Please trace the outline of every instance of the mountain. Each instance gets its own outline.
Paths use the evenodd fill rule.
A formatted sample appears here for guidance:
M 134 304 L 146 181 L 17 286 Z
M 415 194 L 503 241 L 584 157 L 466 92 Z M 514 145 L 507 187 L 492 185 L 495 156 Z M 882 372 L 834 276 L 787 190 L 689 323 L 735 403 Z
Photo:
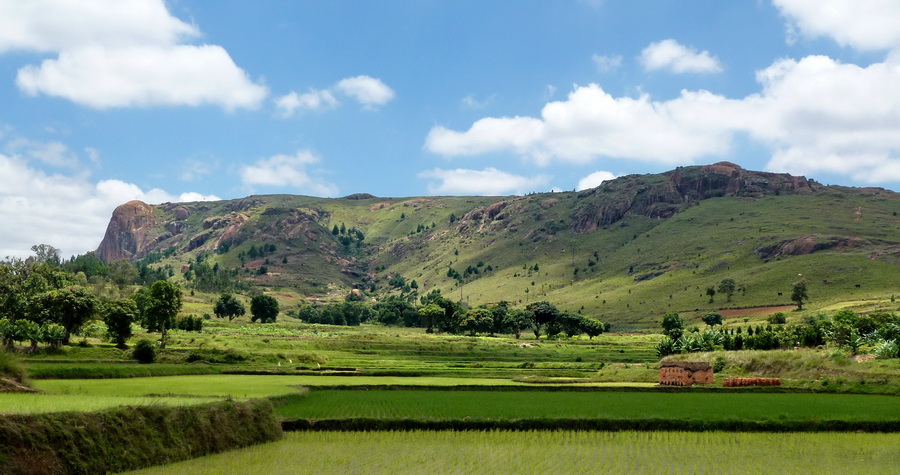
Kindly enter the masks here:
M 583 312 L 626 329 L 646 328 L 667 311 L 700 312 L 711 309 L 790 304 L 790 286 L 800 278 L 809 282 L 812 308 L 885 304 L 900 287 L 900 194 L 883 189 L 825 186 L 804 177 L 749 171 L 729 162 L 679 168 L 665 173 L 619 177 L 591 190 L 503 197 L 443 197 L 379 198 L 363 193 L 335 199 L 285 195 L 254 196 L 228 201 L 150 205 L 132 200 L 116 209 L 96 255 L 105 260 L 129 259 L 171 266 L 178 280 L 200 259 L 228 270 L 252 286 L 265 287 L 290 300 L 285 303 L 343 298 L 354 287 L 371 297 L 400 292 L 414 280 L 419 294 L 435 289 L 472 305 L 503 300 L 518 302 L 549 300 L 563 309 Z M 730 302 L 722 295 L 709 304 L 706 289 L 732 277 L 739 287 Z

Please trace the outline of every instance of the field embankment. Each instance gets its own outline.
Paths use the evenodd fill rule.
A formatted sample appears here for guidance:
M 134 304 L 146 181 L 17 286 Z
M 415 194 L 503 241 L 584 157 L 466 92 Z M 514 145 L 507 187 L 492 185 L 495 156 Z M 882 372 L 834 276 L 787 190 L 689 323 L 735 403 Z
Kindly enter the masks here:
M 279 439 L 282 434 L 269 401 L 258 400 L 246 402 L 223 402 L 197 406 L 177 407 L 128 407 L 88 413 L 75 412 L 23 415 L 9 415 L 0 417 L 0 473 L 9 474 L 42 473 L 56 474 L 117 472 L 179 461 Z

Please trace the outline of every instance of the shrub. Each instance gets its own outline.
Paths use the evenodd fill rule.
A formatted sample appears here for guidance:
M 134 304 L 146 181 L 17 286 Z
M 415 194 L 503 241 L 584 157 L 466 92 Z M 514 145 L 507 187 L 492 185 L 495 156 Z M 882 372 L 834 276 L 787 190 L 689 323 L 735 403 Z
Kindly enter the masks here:
M 786 324 L 786 315 L 782 312 L 777 312 L 767 317 L 767 322 L 771 324 Z
M 883 359 L 900 358 L 900 344 L 895 340 L 889 340 L 887 341 L 882 341 L 876 345 L 873 351 L 877 359 Z
M 12 379 L 20 383 L 26 382 L 26 374 L 25 367 L 17 357 L 12 353 L 3 349 L 0 349 L 0 377 Z
M 133 358 L 142 363 L 148 364 L 154 362 L 156 358 L 156 352 L 154 344 L 150 340 L 142 339 L 137 342 L 132 353 Z
M 716 373 L 723 371 L 727 364 L 727 359 L 722 355 L 716 357 L 712 366 L 713 372 Z

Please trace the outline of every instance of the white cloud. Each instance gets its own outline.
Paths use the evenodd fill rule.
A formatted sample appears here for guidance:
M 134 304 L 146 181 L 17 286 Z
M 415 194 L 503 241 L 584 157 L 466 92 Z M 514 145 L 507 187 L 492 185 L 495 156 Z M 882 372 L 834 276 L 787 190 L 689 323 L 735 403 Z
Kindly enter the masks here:
M 334 85 L 334 89 L 354 99 L 367 108 L 373 108 L 385 104 L 394 98 L 395 94 L 393 90 L 385 84 L 379 79 L 364 75 L 343 79 Z
M 324 90 L 310 89 L 308 93 L 300 94 L 292 91 L 288 94 L 275 99 L 275 104 L 279 111 L 279 116 L 285 118 L 290 117 L 299 112 L 332 109 L 336 107 L 341 103 L 334 94 L 343 94 L 358 102 L 366 109 L 373 110 L 378 106 L 383 105 L 393 99 L 395 92 L 379 79 L 362 75 L 354 77 L 342 79 L 329 88 Z
M 576 189 L 579 191 L 596 187 L 607 181 L 617 178 L 613 173 L 606 171 L 596 171 L 583 178 L 579 181 Z
M 100 0 L 82 1 L 60 0 L 1 0 L 0 5 L 0 53 L 13 50 L 48 52 L 55 52 L 92 45 L 110 45 L 126 46 L 155 45 L 160 46 L 177 44 L 180 40 L 200 35 L 196 26 L 185 23 L 169 14 L 164 3 L 159 0 Z
M 698 52 L 697 50 L 682 45 L 673 39 L 667 39 L 662 41 L 652 43 L 643 50 L 640 59 L 646 70 L 650 71 L 659 70 L 667 70 L 671 72 L 680 74 L 687 73 L 717 73 L 723 71 L 719 61 L 707 51 Z
M 102 239 L 107 224 L 115 207 L 130 200 L 137 199 L 150 203 L 208 200 L 219 200 L 217 196 L 194 193 L 184 193 L 176 196 L 159 189 L 145 191 L 136 185 L 116 180 L 105 180 L 94 183 L 81 176 L 69 176 L 61 174 L 49 174 L 32 167 L 24 158 L 0 154 L 0 221 L 11 224 L 0 228 L 0 256 L 12 256 L 25 257 L 31 254 L 30 246 L 44 242 L 60 249 L 65 257 L 96 249 Z
M 87 2 L 56 0 L 0 1 L 0 52 L 16 50 L 58 53 L 57 57 L 45 60 L 39 65 L 28 65 L 19 69 L 15 83 L 26 94 L 59 97 L 94 108 L 146 106 L 215 105 L 227 110 L 257 107 L 268 94 L 267 89 L 251 80 L 222 47 L 215 45 L 187 45 L 182 41 L 200 35 L 197 28 L 171 16 L 162 0 L 103 0 Z
M 829 37 L 835 40 L 838 44 L 862 50 L 888 50 L 900 47 L 900 2 L 893 0 L 773 0 L 774 4 L 788 20 L 788 32 L 799 31 L 802 35 L 810 38 Z
M 603 73 L 615 71 L 621 66 L 623 58 L 619 55 L 613 56 L 600 55 L 594 54 L 591 59 L 599 72 Z
M 288 94 L 275 99 L 276 106 L 279 110 L 282 117 L 291 117 L 298 111 L 311 111 L 334 108 L 338 105 L 338 101 L 329 90 L 322 90 L 310 89 L 308 93 L 300 94 L 292 91 Z
M 21 159 L 29 160 L 36 160 L 48 165 L 65 168 L 74 168 L 79 166 L 79 160 L 76 154 L 69 150 L 65 144 L 56 141 L 46 142 L 35 141 L 23 138 L 17 138 L 9 141 L 3 148 L 8 153 Z
M 595 83 L 585 87 L 576 87 L 566 100 L 548 103 L 541 112 L 541 117 L 483 118 L 474 123 L 468 131 L 458 132 L 439 126 L 432 128 L 426 140 L 425 149 L 444 156 L 478 155 L 491 152 L 511 152 L 528 157 L 544 165 L 554 160 L 584 163 L 599 157 L 631 158 L 675 164 L 702 157 L 727 153 L 729 149 L 729 135 L 723 124 L 706 114 L 709 109 L 718 110 L 725 99 L 707 92 L 682 92 L 681 97 L 665 102 L 653 102 L 649 96 L 614 98 Z
M 476 99 L 474 95 L 470 94 L 466 96 L 461 100 L 462 106 L 468 109 L 480 109 L 486 107 L 494 102 L 496 98 L 495 93 L 482 100 Z
M 40 66 L 29 65 L 19 70 L 16 81 L 21 90 L 32 97 L 39 94 L 62 97 L 87 106 L 100 109 L 119 107 L 167 105 L 216 105 L 228 110 L 257 107 L 268 93 L 265 87 L 253 83 L 242 69 L 237 67 L 223 48 L 213 45 L 192 46 L 181 45 L 169 47 L 145 46 L 126 48 L 89 47 L 61 52 L 58 58 L 43 61 Z
M 870 183 L 888 183 L 900 179 L 900 135 L 896 132 L 900 119 L 900 60 L 892 59 L 864 67 L 841 63 L 824 56 L 811 56 L 798 60 L 781 60 L 758 72 L 759 92 L 739 99 L 731 99 L 705 91 L 683 91 L 679 97 L 666 101 L 653 101 L 647 94 L 637 98 L 613 97 L 596 85 L 576 87 L 566 100 L 548 103 L 541 112 L 540 117 L 484 118 L 477 121 L 466 131 L 455 131 L 439 126 L 432 128 L 424 146 L 431 152 L 447 156 L 479 155 L 494 152 L 513 153 L 545 165 L 555 161 L 583 163 L 606 157 L 616 159 L 637 159 L 672 165 L 695 162 L 699 160 L 728 158 L 736 133 L 744 134 L 772 151 L 767 169 L 808 175 L 818 172 L 842 174 Z
M 515 175 L 492 168 L 481 170 L 460 169 L 448 170 L 435 168 L 437 169 L 420 172 L 418 177 L 438 181 L 427 184 L 429 193 L 434 194 L 495 195 L 522 194 L 540 189 L 546 186 L 550 178 L 545 175 L 530 177 Z
M 292 155 L 278 154 L 268 158 L 258 160 L 255 165 L 248 165 L 243 167 L 240 172 L 241 179 L 246 186 L 256 186 L 291 187 L 319 196 L 337 196 L 338 190 L 336 186 L 319 178 L 313 177 L 306 168 L 311 165 L 318 163 L 320 159 L 308 150 L 301 150 Z

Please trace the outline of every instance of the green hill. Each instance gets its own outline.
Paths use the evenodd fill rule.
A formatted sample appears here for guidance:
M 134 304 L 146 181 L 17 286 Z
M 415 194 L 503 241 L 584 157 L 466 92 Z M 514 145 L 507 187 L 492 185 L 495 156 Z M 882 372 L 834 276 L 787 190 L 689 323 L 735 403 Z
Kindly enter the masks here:
M 726 162 L 708 166 L 682 167 L 664 174 L 623 176 L 587 191 L 504 197 L 447 197 L 381 198 L 365 195 L 328 199 L 284 195 L 256 196 L 230 201 L 149 205 L 134 201 L 118 207 L 97 253 L 103 260 L 143 259 L 152 266 L 171 266 L 176 279 L 194 278 L 198 259 L 253 287 L 263 287 L 285 299 L 288 309 L 305 301 L 342 299 L 355 287 L 368 299 L 392 293 L 423 294 L 433 289 L 473 305 L 506 300 L 517 303 L 548 299 L 563 310 L 581 311 L 624 330 L 653 327 L 665 311 L 694 312 L 726 308 L 789 305 L 791 285 L 801 278 L 808 281 L 812 311 L 846 308 L 895 310 L 894 294 L 900 295 L 900 194 L 881 189 L 824 186 L 802 177 L 748 171 Z M 711 304 L 705 290 L 729 277 L 738 285 L 731 301 L 719 294 Z

